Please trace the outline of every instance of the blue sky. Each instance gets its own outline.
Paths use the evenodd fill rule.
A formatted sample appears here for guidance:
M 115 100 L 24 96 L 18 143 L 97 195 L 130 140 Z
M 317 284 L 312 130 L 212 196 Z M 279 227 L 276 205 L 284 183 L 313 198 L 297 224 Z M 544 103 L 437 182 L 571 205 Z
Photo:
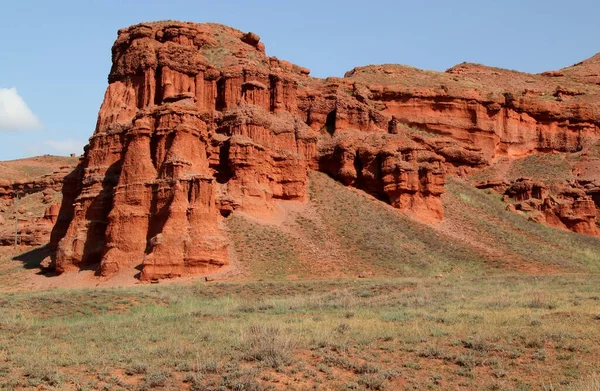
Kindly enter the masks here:
M 529 72 L 538 72 L 565 67 L 589 57 L 599 51 L 600 24 L 597 20 L 600 4 L 597 0 L 506 0 L 500 1 L 462 0 L 375 0 L 367 1 L 345 0 L 236 0 L 117 0 L 23 0 L 17 1 L 3 0 L 0 6 L 0 152 L 0 161 L 35 155 L 81 153 L 81 148 L 94 131 L 97 113 L 102 100 L 110 67 L 110 50 L 118 29 L 143 21 L 170 19 L 201 22 L 219 22 L 244 30 L 258 33 L 266 45 L 267 53 L 309 68 L 315 77 L 340 76 L 355 66 L 380 63 L 397 63 L 442 71 L 458 63 L 466 61 Z

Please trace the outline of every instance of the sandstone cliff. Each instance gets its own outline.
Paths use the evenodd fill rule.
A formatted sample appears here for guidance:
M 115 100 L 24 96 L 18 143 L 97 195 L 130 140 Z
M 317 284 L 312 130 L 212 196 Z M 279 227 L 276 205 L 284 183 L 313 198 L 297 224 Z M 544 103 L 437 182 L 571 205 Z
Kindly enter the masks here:
M 469 176 L 495 164 L 501 158 L 517 158 L 539 153 L 569 153 L 581 151 L 596 142 L 599 132 L 598 99 L 600 88 L 583 76 L 530 75 L 464 63 L 445 72 L 433 72 L 393 65 L 361 67 L 348 72 L 344 78 L 311 78 L 309 70 L 267 55 L 258 35 L 215 24 L 157 22 L 136 25 L 119 31 L 112 52 L 113 63 L 95 131 L 79 166 L 65 179 L 62 204 L 50 243 L 56 251 L 55 269 L 58 273 L 82 267 L 96 267 L 103 276 L 141 265 L 142 280 L 213 272 L 228 266 L 228 241 L 222 227 L 222 219 L 239 210 L 260 218 L 274 212 L 278 201 L 306 200 L 309 169 L 321 170 L 346 185 L 353 186 L 427 222 L 442 220 L 444 211 L 441 200 L 446 174 Z M 596 206 L 588 198 L 572 197 L 569 211 L 563 211 L 564 202 L 543 201 L 545 222 L 596 235 Z
M 433 217 L 440 219 L 443 213 L 439 196 L 443 188 L 443 168 L 439 157 L 417 152 L 414 141 L 399 138 L 395 145 L 376 142 L 363 151 L 364 172 L 342 173 L 332 167 L 348 164 L 334 149 L 317 147 L 319 137 L 354 138 L 341 133 L 351 129 L 388 133 L 386 119 L 364 103 L 335 91 L 312 95 L 300 86 L 319 83 L 308 76 L 308 70 L 266 55 L 257 35 L 247 34 L 221 25 L 182 23 L 150 23 L 121 30 L 113 48 L 113 65 L 96 128 L 81 164 L 65 185 L 63 206 L 50 243 L 57 250 L 55 268 L 60 272 L 97 263 L 101 275 L 109 275 L 125 268 L 142 264 L 142 280 L 211 272 L 228 265 L 227 241 L 221 226 L 221 219 L 237 209 L 259 216 L 273 212 L 275 200 L 305 200 L 308 169 L 320 167 L 343 180 L 346 174 L 356 176 L 355 185 L 373 193 L 384 194 L 392 205 L 408 210 L 434 209 Z

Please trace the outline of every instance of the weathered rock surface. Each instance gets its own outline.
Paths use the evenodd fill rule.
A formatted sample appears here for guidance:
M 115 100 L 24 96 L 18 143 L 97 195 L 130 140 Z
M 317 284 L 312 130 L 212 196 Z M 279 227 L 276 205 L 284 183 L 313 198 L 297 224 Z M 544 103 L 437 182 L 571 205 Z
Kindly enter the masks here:
M 360 67 L 347 73 L 346 78 L 366 87 L 368 98 L 379 107 L 381 113 L 395 118 L 397 122 L 420 128 L 438 134 L 446 135 L 480 149 L 487 163 L 499 156 L 519 157 L 536 152 L 558 151 L 563 152 L 573 152 L 581 150 L 588 139 L 598 137 L 600 121 L 600 102 L 596 99 L 600 91 L 599 86 L 582 83 L 574 79 L 563 80 L 465 63 L 456 66 L 445 72 L 423 71 L 407 67 L 392 65 Z
M 548 185 L 542 182 L 533 180 L 529 178 L 520 178 L 511 183 L 503 182 L 504 183 L 485 182 L 478 184 L 478 188 L 489 188 L 504 194 L 510 210 L 522 212 L 532 220 L 554 227 L 573 231 L 578 233 L 596 236 L 600 235 L 597 225 L 598 211 L 592 195 L 596 193 L 597 186 L 590 187 L 576 181 L 571 181 L 566 184 L 554 184 Z
M 397 134 L 370 134 L 362 132 L 344 132 L 321 144 L 320 153 L 319 169 L 345 184 L 361 189 L 401 210 L 413 212 L 423 220 L 435 221 L 443 219 L 443 208 L 440 197 L 444 190 L 445 178 L 443 158 L 404 136 Z
M 219 25 L 184 23 L 150 23 L 121 30 L 113 48 L 113 64 L 105 97 L 99 113 L 97 127 L 80 166 L 65 182 L 63 204 L 52 237 L 51 246 L 56 249 L 56 270 L 60 272 L 88 265 L 98 265 L 101 275 L 109 275 L 125 268 L 142 264 L 141 279 L 150 279 L 212 272 L 228 264 L 227 241 L 221 228 L 221 219 L 237 209 L 258 216 L 273 212 L 276 200 L 305 200 L 309 168 L 321 168 L 341 180 L 371 193 L 399 208 L 430 219 L 441 219 L 443 212 L 439 196 L 443 190 L 444 176 L 443 158 L 405 137 L 391 135 L 389 144 L 384 137 L 388 132 L 389 120 L 368 104 L 345 93 L 337 82 L 309 78 L 307 69 L 267 56 L 258 36 Z M 335 167 L 348 164 L 332 145 L 347 138 L 345 154 L 360 155 L 358 162 L 365 167 L 354 171 L 352 180 L 335 171 Z M 379 133 L 370 141 L 353 137 L 356 130 Z
M 0 246 L 13 246 L 15 241 L 15 231 L 16 229 L 18 243 L 27 246 L 37 246 L 47 244 L 50 238 L 50 234 L 57 220 L 59 211 L 58 204 L 61 200 L 61 192 L 64 178 L 74 167 L 71 161 L 57 157 L 48 157 L 44 156 L 20 161 L 5 162 L 1 163 L 7 171 L 1 176 L 12 177 L 18 175 L 23 179 L 16 180 L 0 179 Z M 8 176 L 15 164 L 25 168 L 36 167 L 34 171 L 43 170 L 45 163 L 47 170 L 57 170 L 36 178 L 34 174 L 29 176 L 24 172 L 15 172 Z M 58 160 L 62 165 L 54 167 L 47 160 Z M 17 193 L 19 198 L 17 202 Z
M 156 22 L 136 25 L 119 31 L 112 52 L 113 63 L 95 131 L 78 168 L 65 178 L 62 203 L 50 244 L 56 251 L 56 272 L 95 266 L 103 276 L 141 265 L 142 280 L 210 273 L 228 266 L 228 242 L 222 227 L 223 217 L 240 210 L 259 218 L 275 211 L 277 201 L 306 199 L 309 168 L 322 170 L 346 185 L 355 187 L 429 222 L 444 218 L 441 200 L 446 174 L 467 175 L 494 163 L 500 157 L 513 158 L 541 152 L 577 152 L 599 136 L 599 103 L 600 88 L 584 77 L 531 75 L 463 63 L 445 72 L 432 72 L 394 65 L 358 67 L 342 78 L 312 79 L 309 70 L 267 55 L 258 35 L 215 24 Z M 557 206 L 540 206 L 539 211 L 574 231 L 596 234 L 593 198 L 564 196 Z M 517 197 L 537 199 L 532 188 Z

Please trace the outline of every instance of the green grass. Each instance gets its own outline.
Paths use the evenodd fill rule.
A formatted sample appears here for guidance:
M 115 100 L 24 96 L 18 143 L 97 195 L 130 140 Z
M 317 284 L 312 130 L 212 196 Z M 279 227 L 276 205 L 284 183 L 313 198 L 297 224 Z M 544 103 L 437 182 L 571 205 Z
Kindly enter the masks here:
M 503 276 L 437 280 L 427 279 L 230 283 L 159 286 L 149 285 L 133 288 L 4 294 L 0 298 L 3 310 L 0 314 L 0 388 L 7 390 L 40 387 L 47 389 L 196 389 L 253 390 L 354 389 L 456 389 L 538 389 L 552 383 L 557 391 L 593 380 L 596 358 L 600 353 L 598 319 L 598 275 L 563 275 L 559 276 Z M 551 305 L 531 306 L 531 297 L 535 296 Z
M 474 182 L 480 182 L 495 179 L 505 179 L 511 182 L 521 178 L 530 178 L 536 181 L 542 182 L 548 185 L 557 183 L 561 183 L 574 178 L 573 173 L 574 166 L 578 163 L 581 158 L 581 153 L 538 153 L 527 157 L 510 160 L 510 165 L 506 173 L 499 172 L 498 164 L 487 167 L 471 175 L 470 179 Z M 507 164 L 507 158 L 499 160 L 500 164 Z
M 416 221 L 383 203 L 374 200 L 359 192 L 353 191 L 334 181 L 324 174 L 313 172 L 311 176 L 310 196 L 325 226 L 325 231 L 329 231 L 340 243 L 349 259 L 358 258 L 378 270 L 385 270 L 387 275 L 421 276 L 450 271 L 454 268 L 470 265 L 473 273 L 482 271 L 476 260 L 480 257 L 463 244 L 453 242 L 430 226 Z
M 463 267 L 471 273 L 479 273 L 484 269 L 479 255 L 464 245 L 442 235 L 430 226 L 417 222 L 387 205 L 371 198 L 363 193 L 349 189 L 321 173 L 311 172 L 310 177 L 310 202 L 307 209 L 311 213 L 301 213 L 287 219 L 283 227 L 257 223 L 244 216 L 234 214 L 227 222 L 237 256 L 248 268 L 253 278 L 304 278 L 308 277 L 327 278 L 334 276 L 356 277 L 360 273 L 367 271 L 377 275 L 394 276 L 428 276 Z
M 522 177 L 530 178 L 549 184 L 563 182 L 572 178 L 572 166 L 577 162 L 578 156 L 571 154 L 552 154 L 536 154 L 514 161 L 508 173 L 508 180 L 515 180 Z

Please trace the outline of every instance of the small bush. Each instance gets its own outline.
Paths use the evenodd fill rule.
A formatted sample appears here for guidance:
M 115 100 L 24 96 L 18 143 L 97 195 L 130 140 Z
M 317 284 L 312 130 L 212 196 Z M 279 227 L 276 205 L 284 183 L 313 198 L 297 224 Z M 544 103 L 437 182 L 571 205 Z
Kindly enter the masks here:
M 531 293 L 531 297 L 529 301 L 524 305 L 529 308 L 540 309 L 554 309 L 558 306 L 554 302 L 550 301 L 545 293 L 537 291 Z
M 409 368 L 411 369 L 420 370 L 421 368 L 420 364 L 417 362 L 405 362 L 403 365 L 403 367 Z
M 377 366 L 367 363 L 363 363 L 363 364 L 356 366 L 354 370 L 356 374 L 374 374 L 380 372 L 380 368 Z
M 167 383 L 167 379 L 170 377 L 170 373 L 166 372 L 153 372 L 145 376 L 144 380 L 145 382 L 144 386 L 148 387 L 149 388 L 164 387 Z
M 480 336 L 476 336 L 474 337 L 470 337 L 465 340 L 463 340 L 463 346 L 470 349 L 481 352 L 487 352 L 493 348 L 492 344 L 491 344 L 482 337 Z
M 428 346 L 418 352 L 419 357 L 434 358 L 441 358 L 444 356 L 444 352 L 438 347 L 434 345 L 428 345 Z
M 543 349 L 539 349 L 533 352 L 533 359 L 541 361 L 545 361 L 547 359 L 547 355 L 545 350 Z
M 293 348 L 296 346 L 289 336 L 283 334 L 279 328 L 275 327 L 270 327 L 259 325 L 255 325 L 250 327 L 243 333 L 242 338 L 243 342 L 247 345 L 248 350 L 244 357 L 247 360 L 254 360 L 259 361 L 273 368 L 277 368 L 283 365 L 287 365 L 291 361 Z
M 130 376 L 137 374 L 146 374 L 148 370 L 148 366 L 146 364 L 142 363 L 133 363 L 132 365 L 125 369 L 125 373 Z
M 374 375 L 372 374 L 368 374 L 360 377 L 359 384 L 364 386 L 366 389 L 373 390 L 385 390 L 385 383 L 386 379 L 383 375 L 379 374 Z

